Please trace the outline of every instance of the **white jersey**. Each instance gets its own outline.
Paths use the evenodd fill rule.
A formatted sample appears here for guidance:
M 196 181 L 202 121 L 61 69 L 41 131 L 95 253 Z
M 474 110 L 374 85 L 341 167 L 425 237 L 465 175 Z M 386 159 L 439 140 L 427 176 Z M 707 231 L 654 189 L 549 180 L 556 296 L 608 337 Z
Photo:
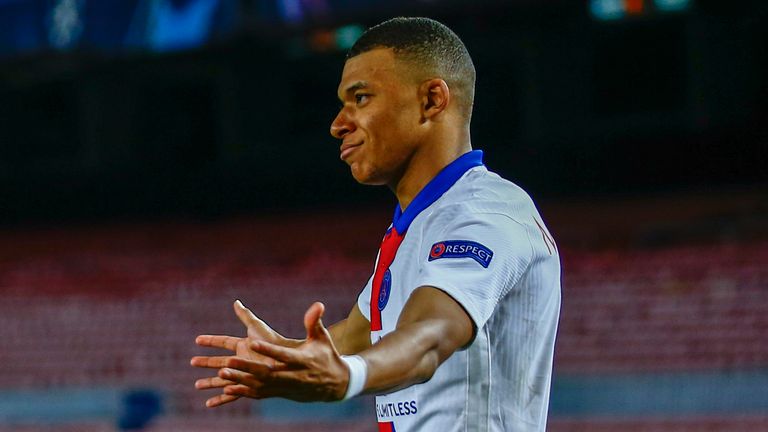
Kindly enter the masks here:
M 424 188 L 405 212 L 396 211 L 392 231 L 405 234 L 384 274 L 370 279 L 358 298 L 358 307 L 372 325 L 371 340 L 374 344 L 395 328 L 403 307 L 413 291 L 422 286 L 435 287 L 445 292 L 462 305 L 474 322 L 477 334 L 469 346 L 451 355 L 427 382 L 388 394 L 375 396 L 379 431 L 416 432 L 493 432 L 544 431 L 546 426 L 555 339 L 560 307 L 560 265 L 558 251 L 533 202 L 521 188 L 489 171 L 482 164 L 482 152 L 473 151 L 458 158 Z M 384 253 L 383 245 L 376 260 L 379 265 Z M 372 290 L 376 301 L 371 305 Z

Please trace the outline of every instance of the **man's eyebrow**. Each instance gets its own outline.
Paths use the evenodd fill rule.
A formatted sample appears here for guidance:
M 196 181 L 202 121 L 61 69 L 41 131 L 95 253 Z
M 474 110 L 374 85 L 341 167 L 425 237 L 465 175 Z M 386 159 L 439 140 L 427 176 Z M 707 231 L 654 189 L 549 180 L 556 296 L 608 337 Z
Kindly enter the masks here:
M 358 90 L 363 89 L 368 87 L 368 82 L 364 81 L 358 81 L 350 85 L 344 90 L 342 94 L 348 94 L 353 93 Z M 343 101 L 343 97 L 340 96 L 339 99 Z

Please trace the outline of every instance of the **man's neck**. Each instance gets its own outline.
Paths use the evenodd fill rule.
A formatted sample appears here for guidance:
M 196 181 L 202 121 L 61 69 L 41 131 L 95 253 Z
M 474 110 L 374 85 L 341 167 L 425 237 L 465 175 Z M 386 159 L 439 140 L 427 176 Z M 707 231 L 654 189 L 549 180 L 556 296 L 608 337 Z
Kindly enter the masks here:
M 435 146 L 436 151 L 429 147 L 424 147 L 413 155 L 402 176 L 394 187 L 390 186 L 397 198 L 403 212 L 423 188 L 433 179 L 437 176 L 439 172 L 462 155 L 472 150 L 468 138 L 464 144 L 449 147 L 445 146 Z

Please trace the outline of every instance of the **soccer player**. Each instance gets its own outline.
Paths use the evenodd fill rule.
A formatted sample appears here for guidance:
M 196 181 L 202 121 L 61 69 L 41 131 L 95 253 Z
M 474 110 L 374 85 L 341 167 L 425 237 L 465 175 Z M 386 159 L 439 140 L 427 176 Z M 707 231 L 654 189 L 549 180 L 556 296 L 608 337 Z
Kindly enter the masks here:
M 340 158 L 350 166 L 352 175 L 359 183 L 388 186 L 398 199 L 393 221 L 382 242 L 374 272 L 347 318 L 326 329 L 321 320 L 324 308 L 321 303 L 312 304 L 303 316 L 308 337 L 303 340 L 287 339 L 273 330 L 237 301 L 235 312 L 247 328 L 248 337 L 199 335 L 198 345 L 234 350 L 234 355 L 192 358 L 193 366 L 218 369 L 217 376 L 196 381 L 197 389 L 221 388 L 222 392 L 206 401 L 209 407 L 218 406 L 243 397 L 257 398 L 280 397 L 301 401 L 339 401 L 364 393 L 375 394 L 379 431 L 417 432 L 486 431 L 545 431 L 556 332 L 560 306 L 560 268 L 558 250 L 531 199 L 522 189 L 484 168 L 481 151 L 471 151 L 470 133 L 475 77 L 473 62 L 462 41 L 446 26 L 427 18 L 394 18 L 371 28 L 357 41 L 347 56 L 338 90 L 342 106 L 331 126 L 331 135 L 341 140 Z

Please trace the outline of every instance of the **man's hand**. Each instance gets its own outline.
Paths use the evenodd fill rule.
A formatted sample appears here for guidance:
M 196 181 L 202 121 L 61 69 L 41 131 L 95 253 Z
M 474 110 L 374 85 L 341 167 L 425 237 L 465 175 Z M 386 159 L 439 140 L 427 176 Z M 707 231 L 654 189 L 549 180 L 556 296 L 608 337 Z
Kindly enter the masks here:
M 217 335 L 201 335 L 196 338 L 196 342 L 199 346 L 225 349 L 233 352 L 235 356 L 201 356 L 193 357 L 191 361 L 192 366 L 204 368 L 211 368 L 220 369 L 224 367 L 231 367 L 229 362 L 234 359 L 240 359 L 247 360 L 264 368 L 274 368 L 280 365 L 274 359 L 264 356 L 249 348 L 249 344 L 256 342 L 265 342 L 276 345 L 285 346 L 296 346 L 301 342 L 288 339 L 279 334 L 257 317 L 238 300 L 234 304 L 234 309 L 237 316 L 247 329 L 247 338 Z M 201 390 L 223 388 L 225 392 L 206 401 L 207 407 L 216 407 L 236 400 L 240 397 L 235 394 L 227 394 L 228 388 L 233 387 L 239 387 L 237 383 L 223 378 L 219 376 L 200 379 L 195 382 L 196 388 Z
M 218 377 L 211 379 L 214 384 L 203 388 L 223 387 L 223 394 L 208 400 L 208 406 L 217 406 L 243 396 L 257 399 L 279 397 L 300 401 L 333 401 L 343 399 L 349 383 L 349 370 L 336 349 L 331 333 L 320 322 L 325 309 L 322 303 L 315 303 L 305 312 L 304 323 L 308 337 L 303 341 L 294 341 L 279 337 L 276 343 L 263 337 L 251 338 L 243 345 L 244 340 L 236 338 L 235 350 L 244 345 L 247 356 L 194 358 L 193 365 L 219 368 Z M 357 348 L 347 351 L 362 356 L 368 367 L 363 393 L 387 393 L 429 380 L 441 364 L 458 350 L 472 342 L 475 332 L 474 323 L 464 308 L 445 291 L 429 286 L 423 286 L 414 290 L 405 305 L 394 330 L 366 349 L 362 343 L 347 344 Z M 337 334 L 352 333 L 351 341 L 357 341 L 370 332 L 357 322 L 365 318 L 356 317 L 354 309 L 349 318 L 332 327 Z
M 280 397 L 298 401 L 332 401 L 341 400 L 345 394 L 349 378 L 349 371 L 336 349 L 328 331 L 323 325 L 321 319 L 324 312 L 324 305 L 320 302 L 312 304 L 305 314 L 304 323 L 307 333 L 306 340 L 296 347 L 291 347 L 263 339 L 250 339 L 248 349 L 265 357 L 245 358 L 240 356 L 227 358 L 224 368 L 219 371 L 219 382 L 234 383 L 224 387 L 224 396 L 235 398 L 243 396 L 258 399 L 273 397 Z

